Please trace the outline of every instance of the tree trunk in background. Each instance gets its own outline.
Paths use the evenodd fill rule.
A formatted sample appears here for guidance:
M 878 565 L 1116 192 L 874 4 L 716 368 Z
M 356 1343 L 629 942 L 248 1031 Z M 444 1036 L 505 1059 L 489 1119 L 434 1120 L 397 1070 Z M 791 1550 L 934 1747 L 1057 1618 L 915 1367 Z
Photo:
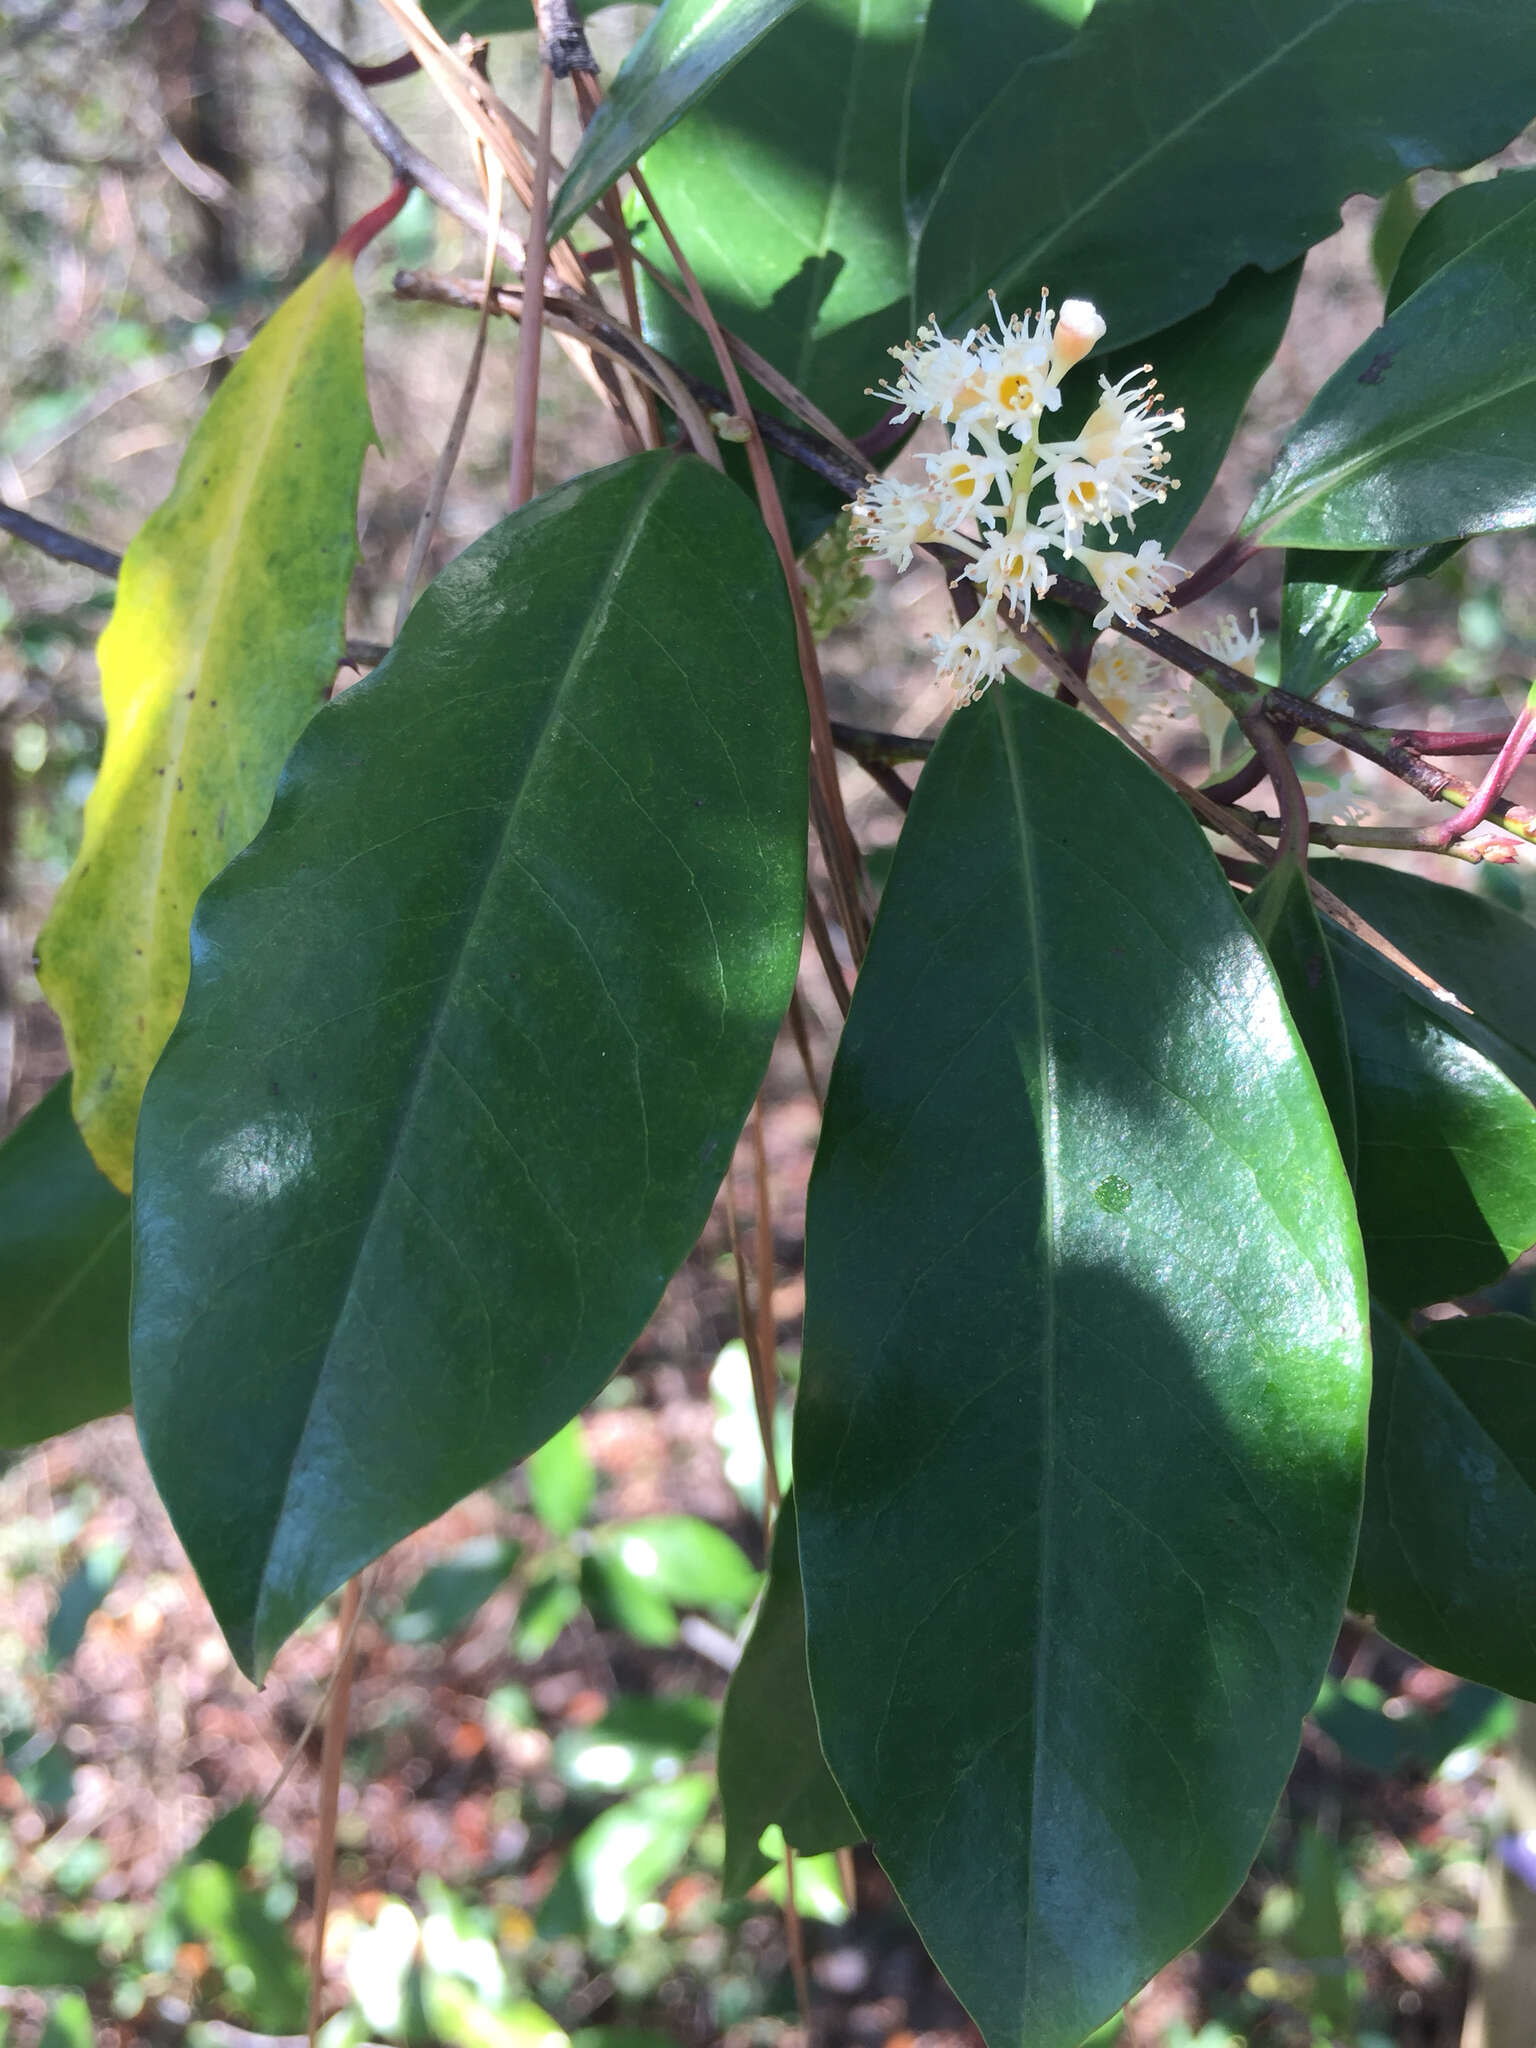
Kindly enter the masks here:
M 167 165 L 185 191 L 196 222 L 188 284 L 212 303 L 237 287 L 242 274 L 235 201 L 242 171 L 232 96 L 223 92 L 214 20 L 203 0 L 149 0 L 142 23 L 159 84 L 163 114 L 172 139 L 183 155 L 167 152 Z

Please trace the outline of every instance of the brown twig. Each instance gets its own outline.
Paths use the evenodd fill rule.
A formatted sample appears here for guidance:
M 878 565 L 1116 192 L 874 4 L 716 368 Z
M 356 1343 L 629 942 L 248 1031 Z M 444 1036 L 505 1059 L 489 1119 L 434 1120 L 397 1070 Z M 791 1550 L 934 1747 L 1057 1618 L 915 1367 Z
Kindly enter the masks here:
M 544 301 L 543 293 L 536 290 L 525 299 L 514 383 L 509 502 L 515 511 L 532 497 L 537 425 L 537 408 Z M 537 136 L 528 240 L 527 273 L 536 279 L 543 275 L 546 260 L 554 73 L 549 61 L 542 64 Z
M 334 1871 L 336 1826 L 355 1652 L 355 1628 L 361 1602 L 361 1577 L 354 1576 L 344 1589 L 338 1620 L 338 1654 L 324 1734 L 314 1868 L 314 1925 L 311 1954 L 311 1977 L 308 2028 L 309 2048 L 313 2048 L 319 2028 L 322 1997 L 324 1943 Z
M 369 97 L 350 62 L 305 21 L 286 0 L 252 0 L 257 9 L 308 64 L 397 174 L 419 187 L 436 204 L 482 238 L 493 230 L 487 208 L 449 178 L 433 161 L 417 150 Z M 495 228 L 496 245 L 516 270 L 525 270 L 525 246 L 505 225 Z
M 1309 816 L 1305 797 L 1286 739 L 1267 718 L 1256 714 L 1243 722 L 1242 727 L 1275 792 L 1281 819 L 1280 852 L 1305 864 L 1309 843 Z
M 792 1036 L 801 1060 L 808 1086 L 819 1111 L 824 1107 L 824 1094 L 815 1068 L 804 1004 L 798 984 L 791 995 L 788 1011 L 788 1019 Z
M 807 888 L 807 926 L 833 995 L 843 1018 L 849 1014 L 851 995 L 842 964 L 838 958 L 824 914 L 813 889 Z

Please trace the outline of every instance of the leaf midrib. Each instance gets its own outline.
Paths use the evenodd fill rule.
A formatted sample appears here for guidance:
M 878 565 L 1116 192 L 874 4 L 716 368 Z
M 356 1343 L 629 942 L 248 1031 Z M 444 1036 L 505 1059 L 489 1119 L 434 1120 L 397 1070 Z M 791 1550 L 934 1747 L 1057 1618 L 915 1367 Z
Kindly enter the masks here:
M 563 672 L 543 714 L 521 778 L 467 908 L 459 942 L 442 983 L 443 992 L 421 1044 L 414 1075 L 377 1179 L 377 1191 L 346 1270 L 301 1425 L 294 1437 L 282 1498 L 274 1515 L 260 1573 L 252 1633 L 253 1646 L 259 1657 L 272 1555 L 287 1518 L 296 1473 L 318 1401 L 333 1361 L 335 1335 L 373 1238 L 388 1187 L 396 1175 L 401 1152 L 414 1123 L 445 1020 L 452 1006 L 489 884 L 502 863 L 525 796 L 549 736 L 561 718 L 569 687 L 584 668 L 586 654 L 606 623 L 616 589 L 656 501 L 675 476 L 675 463 L 662 465 L 628 514 L 628 529 L 609 566 Z
M 1254 84 L 1352 6 L 1355 0 L 1335 0 L 1335 4 L 1286 42 L 1276 47 L 1253 69 L 1233 78 L 1222 90 L 1198 106 L 1059 219 L 1051 233 L 1021 253 L 1001 274 L 1002 289 L 1008 289 L 1023 272 L 1038 267 L 1043 257 L 1086 216 L 1239 93 Z M 1083 27 L 1089 32 L 1072 39 L 1059 51 L 1034 60 L 1020 70 L 1059 63 L 1065 58 L 1087 63 L 1079 54 L 1086 45 L 1093 54 L 1097 47 L 1090 40 L 1098 22 L 1109 18 L 1095 13 Z M 924 232 L 951 186 L 956 165 L 969 141 L 969 135 L 946 166 Z
M 1041 1366 L 1042 1454 L 1038 1511 L 1037 1632 L 1032 1671 L 1033 1715 L 1029 1827 L 1031 1838 L 1025 1873 L 1025 1936 L 1027 1953 L 1034 1946 L 1035 1902 L 1033 1839 L 1039 1807 L 1044 1747 L 1043 1734 L 1051 1643 L 1050 1579 L 1051 1561 L 1051 1525 L 1055 1486 L 1055 1429 L 1058 1307 L 1055 1283 L 1055 1259 L 1045 1261 L 1039 1353 Z M 1054 1242 L 1056 1231 L 1057 1128 L 1053 1065 L 1043 968 L 1043 948 L 1037 908 L 1037 887 L 1022 770 L 1012 725 L 998 691 L 993 697 L 1002 738 L 1018 835 L 1021 896 L 1025 917 L 1025 948 L 1033 998 L 1042 1146 L 1041 1217 L 1036 1241 Z M 1014 1042 L 1026 1088 L 1025 1049 L 1015 1033 Z

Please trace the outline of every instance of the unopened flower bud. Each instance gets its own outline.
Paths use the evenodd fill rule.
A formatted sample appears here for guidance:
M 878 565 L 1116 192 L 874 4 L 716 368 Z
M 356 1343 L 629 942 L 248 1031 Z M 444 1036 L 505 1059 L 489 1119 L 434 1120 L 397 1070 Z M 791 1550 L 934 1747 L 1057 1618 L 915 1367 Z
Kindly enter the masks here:
M 1087 355 L 1106 332 L 1106 324 L 1093 305 L 1084 299 L 1068 299 L 1061 305 L 1055 325 L 1051 361 L 1052 380 L 1058 380 Z

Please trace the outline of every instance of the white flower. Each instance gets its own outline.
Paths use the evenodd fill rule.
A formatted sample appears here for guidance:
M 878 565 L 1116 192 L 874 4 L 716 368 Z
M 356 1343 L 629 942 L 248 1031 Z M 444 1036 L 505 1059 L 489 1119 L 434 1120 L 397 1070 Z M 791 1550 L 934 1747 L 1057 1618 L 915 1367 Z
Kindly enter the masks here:
M 1101 524 L 1112 541 L 1116 536 L 1112 521 L 1129 516 L 1144 499 L 1127 490 L 1117 477 L 1103 475 L 1099 468 L 1086 462 L 1068 461 L 1056 468 L 1053 481 L 1056 494 L 1056 505 L 1044 509 L 1039 516 L 1044 524 L 1060 525 L 1062 545 L 1070 551 L 1079 547 L 1085 527 Z
M 982 516 L 989 509 L 997 516 L 999 508 L 987 508 L 985 502 L 995 488 L 1007 499 L 1011 484 L 1012 459 L 998 445 L 993 449 L 952 446 L 944 452 L 927 456 L 924 461 L 937 499 L 937 519 L 942 527 L 958 527 L 969 517 Z
M 1141 610 L 1159 611 L 1166 608 L 1169 593 L 1186 570 L 1166 560 L 1160 543 L 1150 540 L 1143 543 L 1135 556 L 1121 552 L 1104 552 L 1079 548 L 1075 555 L 1087 567 L 1106 603 L 1092 621 L 1097 629 L 1106 626 L 1112 617 L 1134 625 Z
M 1145 742 L 1158 725 L 1176 716 L 1186 705 L 1178 674 L 1149 649 L 1111 632 L 1095 642 L 1087 677 L 1090 688 L 1113 716 Z
M 937 501 L 934 494 L 920 486 L 881 478 L 868 483 L 849 508 L 854 518 L 857 543 L 869 552 L 892 561 L 900 572 L 909 567 L 915 547 L 941 537 L 941 527 L 936 523 Z
M 954 421 L 958 407 L 971 404 L 976 396 L 978 364 L 973 348 L 976 337 L 973 330 L 960 340 L 944 336 L 933 317 L 919 329 L 915 342 L 889 350 L 903 369 L 894 387 L 883 386 L 870 395 L 886 396 L 903 409 L 896 415 L 898 421 L 926 415 L 945 421 Z
M 1043 301 L 1033 331 L 1027 316 L 1013 316 L 1005 323 L 994 293 L 991 299 L 998 318 L 999 335 L 995 340 L 988 329 L 981 330 L 977 345 L 977 371 L 973 397 L 956 418 L 1008 431 L 1027 441 L 1042 410 L 1058 408 L 1061 401 L 1052 372 L 1051 316 Z
M 1025 623 L 1029 621 L 1033 599 L 1045 595 L 1055 580 L 1044 559 L 1043 550 L 1047 537 L 1034 529 L 989 534 L 979 557 L 966 570 L 964 575 L 983 586 L 988 600 L 994 605 L 1006 600 Z
M 971 620 L 962 623 L 948 635 L 934 635 L 933 644 L 940 679 L 950 685 L 961 704 L 972 702 L 1022 658 L 1022 651 L 1009 629 L 1001 621 L 996 604 L 984 603 Z
M 1204 650 L 1250 677 L 1255 674 L 1258 655 L 1262 646 L 1262 635 L 1259 628 L 1257 608 L 1250 608 L 1250 629 L 1245 635 L 1235 615 L 1230 613 L 1223 616 L 1214 627 L 1207 626 L 1200 632 L 1199 640 Z

